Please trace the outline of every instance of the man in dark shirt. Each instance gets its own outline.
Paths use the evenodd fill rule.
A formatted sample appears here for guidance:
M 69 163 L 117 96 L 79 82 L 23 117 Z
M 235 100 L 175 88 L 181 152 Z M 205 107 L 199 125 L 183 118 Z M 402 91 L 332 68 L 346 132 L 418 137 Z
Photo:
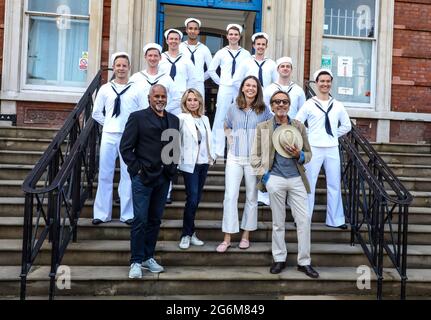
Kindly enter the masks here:
M 131 230 L 131 263 L 129 278 L 142 278 L 142 267 L 154 273 L 164 272 L 164 268 L 154 260 L 154 253 L 170 182 L 176 172 L 179 159 L 179 118 L 165 111 L 167 100 L 167 92 L 165 87 L 161 85 L 154 85 L 150 90 L 148 97 L 150 108 L 132 113 L 129 118 L 120 145 L 120 150 L 124 161 L 127 165 L 132 182 L 134 219 Z

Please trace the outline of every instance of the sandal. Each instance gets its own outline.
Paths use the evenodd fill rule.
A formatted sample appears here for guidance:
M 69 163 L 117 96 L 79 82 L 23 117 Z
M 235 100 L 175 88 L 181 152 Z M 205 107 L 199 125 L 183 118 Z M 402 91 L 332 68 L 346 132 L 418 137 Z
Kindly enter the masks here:
M 239 248 L 242 249 L 248 249 L 250 247 L 250 243 L 249 240 L 245 239 L 241 239 L 240 243 L 239 244 Z
M 221 244 L 220 243 L 216 249 L 216 250 L 218 253 L 222 253 L 226 252 L 226 251 L 231 245 L 231 243 L 226 243 L 228 242 L 224 241 Z

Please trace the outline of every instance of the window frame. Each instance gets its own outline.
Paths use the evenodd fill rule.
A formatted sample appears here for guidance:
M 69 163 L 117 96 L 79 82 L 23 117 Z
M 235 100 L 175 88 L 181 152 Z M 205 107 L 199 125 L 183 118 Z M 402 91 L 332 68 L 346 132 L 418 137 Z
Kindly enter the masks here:
M 23 17 L 22 42 L 21 65 L 21 77 L 20 85 L 22 90 L 45 91 L 58 91 L 74 93 L 84 93 L 91 76 L 89 68 L 87 71 L 87 75 L 85 83 L 81 86 L 69 86 L 65 85 L 63 80 L 63 85 L 45 84 L 34 84 L 28 83 L 27 73 L 28 63 L 28 50 L 29 30 L 30 20 L 32 16 L 37 17 L 48 17 L 52 18 L 54 17 L 58 18 L 63 16 L 67 16 L 73 20 L 85 20 L 89 21 L 88 28 L 89 35 L 88 40 L 88 52 L 90 56 L 90 51 L 91 9 L 91 0 L 89 0 L 88 14 L 87 16 L 75 14 L 65 15 L 40 11 L 33 11 L 29 10 L 29 0 L 24 0 Z M 62 40 L 59 37 L 59 42 Z
M 323 47 L 324 39 L 339 40 L 345 40 L 363 42 L 371 42 L 371 58 L 370 83 L 370 102 L 366 103 L 362 102 L 340 101 L 344 104 L 352 108 L 373 109 L 376 103 L 377 75 L 376 77 L 377 67 L 376 69 L 377 61 L 377 49 L 379 37 L 380 27 L 380 0 L 375 0 L 375 12 L 374 16 L 375 26 L 374 37 L 345 36 L 335 35 L 327 35 L 323 31 L 322 42 L 322 48 L 321 55 L 323 55 Z M 324 5 L 323 18 L 323 23 L 322 28 L 324 27 L 325 21 L 326 9 Z M 332 91 L 337 89 L 339 88 L 333 88 Z M 336 74 L 333 75 L 336 77 Z M 324 1 L 325 6 L 325 0 Z

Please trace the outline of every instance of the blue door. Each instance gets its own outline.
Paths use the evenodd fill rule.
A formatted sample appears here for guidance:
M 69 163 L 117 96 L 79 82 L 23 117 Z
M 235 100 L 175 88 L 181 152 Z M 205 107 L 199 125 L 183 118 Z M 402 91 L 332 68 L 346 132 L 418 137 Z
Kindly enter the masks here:
M 224 9 L 246 11 L 251 11 L 256 12 L 255 27 L 255 32 L 261 31 L 261 27 L 262 17 L 261 13 L 262 9 L 262 0 L 247 0 L 243 1 L 233 0 L 159 0 L 158 3 L 158 15 L 157 42 L 162 45 L 163 43 L 163 36 L 165 21 L 165 5 L 170 5 L 200 7 L 210 9 Z

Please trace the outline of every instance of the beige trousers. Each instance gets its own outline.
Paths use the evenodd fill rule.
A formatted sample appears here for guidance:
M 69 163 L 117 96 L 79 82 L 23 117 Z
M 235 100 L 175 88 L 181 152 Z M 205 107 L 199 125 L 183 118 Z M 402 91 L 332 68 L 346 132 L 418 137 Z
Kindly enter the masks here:
M 298 251 L 298 265 L 304 266 L 311 264 L 310 251 L 310 239 L 311 219 L 308 213 L 308 196 L 303 182 L 301 177 L 291 178 L 288 179 L 271 175 L 267 183 L 266 188 L 269 194 L 271 206 L 273 223 L 272 240 L 272 254 L 275 262 L 285 262 L 287 257 L 287 251 L 285 239 L 286 195 L 292 211 L 292 214 L 297 225 Z

